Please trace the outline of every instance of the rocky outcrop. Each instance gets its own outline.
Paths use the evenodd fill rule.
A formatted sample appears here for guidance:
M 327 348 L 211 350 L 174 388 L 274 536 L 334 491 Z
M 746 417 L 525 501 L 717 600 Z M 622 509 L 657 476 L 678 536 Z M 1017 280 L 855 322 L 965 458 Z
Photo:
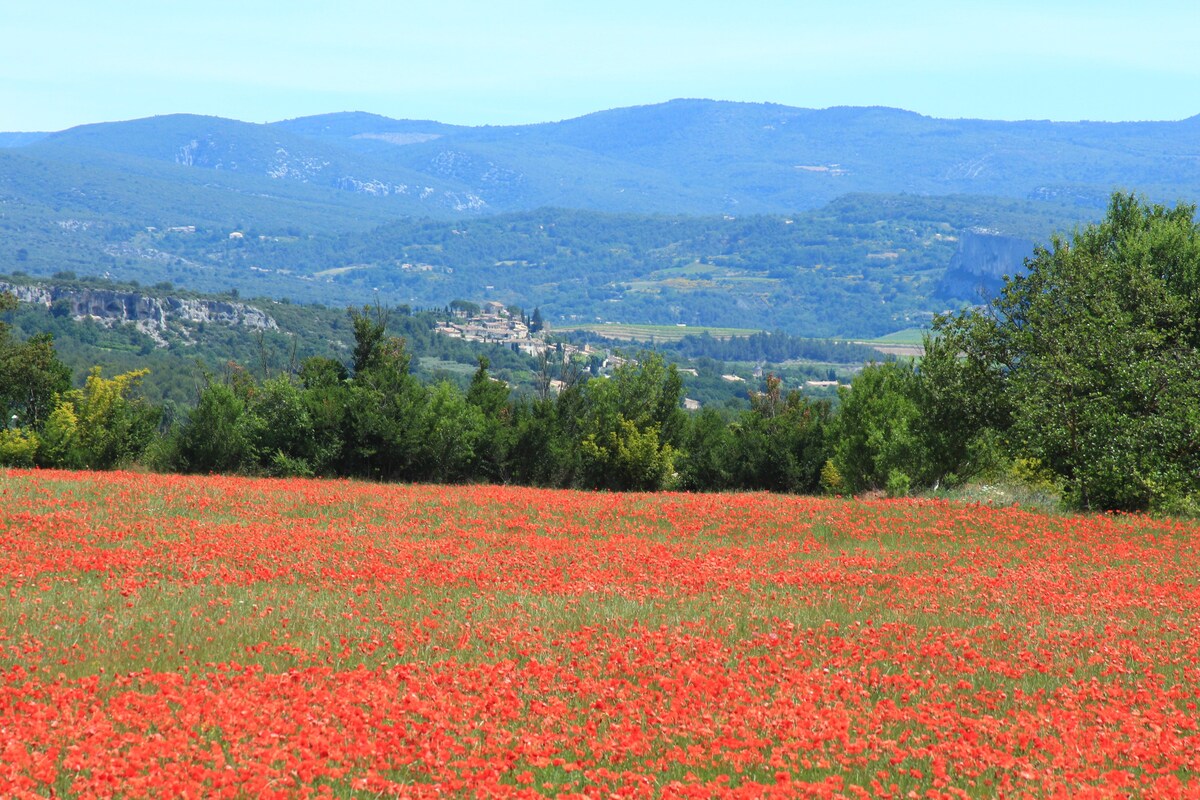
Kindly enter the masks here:
M 246 327 L 264 330 L 278 330 L 278 325 L 275 320 L 260 309 L 239 303 L 220 301 L 168 297 L 161 301 L 161 305 L 169 317 L 195 322 L 204 322 Z
M 958 248 L 936 290 L 935 296 L 944 299 L 984 302 L 995 295 L 1003 285 L 1005 276 L 1018 274 L 1024 271 L 1025 260 L 1033 255 L 1035 246 L 1031 240 L 1004 235 L 987 229 L 973 229 L 961 233 Z
M 0 291 L 12 292 L 20 302 L 40 305 L 57 310 L 78 320 L 93 319 L 108 325 L 130 323 L 151 336 L 161 347 L 169 344 L 163 335 L 174 327 L 188 338 L 179 323 L 206 323 L 245 327 L 258 330 L 278 330 L 278 322 L 260 309 L 240 303 L 220 300 L 172 297 L 157 297 L 126 291 L 98 288 L 43 285 L 17 285 L 0 282 Z

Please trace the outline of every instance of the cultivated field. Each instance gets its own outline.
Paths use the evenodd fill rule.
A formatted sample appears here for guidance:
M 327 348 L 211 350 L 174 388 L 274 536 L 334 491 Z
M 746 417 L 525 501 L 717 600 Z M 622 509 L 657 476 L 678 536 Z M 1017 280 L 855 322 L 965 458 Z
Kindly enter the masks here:
M 598 323 L 578 325 L 554 325 L 553 332 L 584 331 L 594 333 L 609 339 L 661 343 L 678 341 L 687 336 L 699 336 L 706 332 L 715 339 L 726 339 L 734 337 L 744 337 L 761 332 L 755 329 L 730 328 L 726 327 L 658 325 L 629 323 L 611 324 Z
M 618 495 L 487 487 L 404 487 L 355 483 L 0 471 L 0 797 L 540 796 L 572 792 L 595 797 L 831 796 L 876 797 L 1196 795 L 1200 682 L 1200 525 L 1137 518 L 1063 517 L 928 501 L 859 502 L 759 495 Z

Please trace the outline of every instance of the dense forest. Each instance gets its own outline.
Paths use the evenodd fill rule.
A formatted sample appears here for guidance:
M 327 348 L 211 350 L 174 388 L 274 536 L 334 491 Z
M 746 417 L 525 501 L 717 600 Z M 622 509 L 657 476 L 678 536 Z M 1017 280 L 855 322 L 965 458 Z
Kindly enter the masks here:
M 118 214 L 100 215 L 12 202 L 0 211 L 0 232 L 17 245 L 0 253 L 0 271 L 22 271 L 42 279 L 62 270 L 104 274 L 116 280 L 154 284 L 167 282 L 214 294 L 234 290 L 245 296 L 268 296 L 335 306 L 374 304 L 441 307 L 458 298 L 546 309 L 552 324 L 605 321 L 749 327 L 812 337 L 870 337 L 928 323 L 935 313 L 978 299 L 971 290 L 944 297 L 939 291 L 965 231 L 994 229 L 1033 242 L 1092 218 L 1092 210 L 1054 203 L 971 197 L 861 196 L 846 196 L 822 208 L 793 214 L 694 217 L 548 209 L 455 220 L 406 219 L 370 226 L 306 227 L 304 214 L 272 222 L 251 217 L 216 223 L 198 216 L 188 225 L 135 224 Z
M 919 362 L 896 361 L 864 367 L 835 404 L 788 390 L 772 375 L 737 414 L 709 408 L 690 415 L 682 409 L 683 383 L 677 368 L 655 352 L 624 363 L 608 377 L 592 377 L 570 359 L 542 358 L 534 396 L 515 397 L 483 356 L 465 390 L 448 381 L 423 383 L 413 375 L 411 351 L 382 316 L 365 309 L 350 315 L 353 343 L 347 360 L 310 355 L 294 370 L 258 377 L 242 367 L 206 377 L 194 409 L 163 430 L 161 409 L 137 395 L 140 370 L 105 379 L 97 369 L 75 390 L 47 335 L 18 341 L 7 324 L 0 331 L 0 411 L 9 422 L 0 440 L 0 463 L 105 469 L 135 462 L 166 470 L 284 475 L 338 475 L 389 481 L 493 481 L 617 490 L 762 490 L 852 493 L 879 490 L 898 496 L 997 474 L 1054 491 L 1072 508 L 1200 512 L 1200 232 L 1191 205 L 1171 209 L 1117 194 L 1103 221 L 1041 249 L 989 305 L 937 318 Z

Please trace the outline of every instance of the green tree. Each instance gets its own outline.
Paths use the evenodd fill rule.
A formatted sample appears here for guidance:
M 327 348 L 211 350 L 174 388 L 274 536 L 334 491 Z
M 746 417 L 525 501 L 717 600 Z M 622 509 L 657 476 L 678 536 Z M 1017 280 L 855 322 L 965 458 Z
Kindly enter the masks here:
M 420 446 L 412 477 L 432 482 L 443 483 L 462 482 L 473 477 L 486 429 L 483 411 L 468 402 L 462 391 L 449 382 L 441 381 L 430 390 L 420 419 Z
M 247 400 L 226 382 L 212 382 L 202 391 L 196 405 L 178 435 L 177 454 L 177 467 L 186 472 L 209 473 L 243 473 L 256 471 L 259 461 L 257 446 L 262 421 L 248 411 Z
M 460 299 L 456 299 L 450 302 L 449 307 L 452 311 L 459 312 L 466 316 L 476 316 L 480 314 L 482 308 L 477 304 L 470 301 Z
M 312 437 L 309 449 L 309 465 L 316 475 L 332 475 L 344 470 L 343 453 L 349 435 L 347 409 L 351 392 L 348 373 L 340 362 L 326 357 L 311 357 L 302 363 L 299 376 L 303 389 L 301 397 L 312 426 Z
M 142 370 L 121 374 L 109 379 L 103 378 L 99 367 L 93 367 L 82 390 L 67 392 L 64 399 L 71 404 L 75 422 L 75 435 L 66 439 L 67 452 L 75 448 L 85 467 L 93 469 L 109 469 L 127 464 L 137 459 L 155 436 L 161 411 L 133 394 L 148 371 Z M 64 433 L 70 429 L 70 418 L 63 418 Z
M 1004 389 L 1004 373 L 994 364 L 963 357 L 963 353 L 976 348 L 971 336 L 978 332 L 955 326 L 952 319 L 944 318 L 935 322 L 936 333 L 924 336 L 924 355 L 916 365 L 916 381 L 912 387 L 919 414 L 914 430 L 921 442 L 921 450 L 926 460 L 919 470 L 909 470 L 927 484 L 952 486 L 995 467 L 1000 456 L 996 448 L 997 438 L 1011 425 L 1011 412 Z
M 672 474 L 674 453 L 672 446 L 662 443 L 658 427 L 640 428 L 632 421 L 618 416 L 615 428 L 596 433 L 589 433 L 580 444 L 585 465 L 587 485 L 592 488 L 606 488 L 618 490 L 653 491 L 662 488 Z
M 65 399 L 60 401 L 56 408 L 49 416 L 43 428 L 38 456 L 38 460 L 42 465 L 70 469 L 79 469 L 86 465 L 86 457 L 80 443 L 78 418 L 73 403 Z
M 250 398 L 249 413 L 262 422 L 256 427 L 257 437 L 254 448 L 258 455 L 260 468 L 268 474 L 283 477 L 312 475 L 322 462 L 321 441 L 315 434 L 315 427 L 302 389 L 291 376 L 283 375 L 265 380 L 257 386 Z
M 681 451 L 674 461 L 679 476 L 678 483 L 680 489 L 691 491 L 720 491 L 731 486 L 730 467 L 733 439 L 730 427 L 724 417 L 717 410 L 707 407 L 691 417 Z
M 345 400 L 345 432 L 343 469 L 348 473 L 384 480 L 413 479 L 419 475 L 423 433 L 421 423 L 428 400 L 428 391 L 409 372 L 410 357 L 403 339 L 385 335 L 385 319 L 378 315 L 373 320 L 363 313 L 353 315 L 355 336 L 354 371 Z
M 750 394 L 751 409 L 741 415 L 731 428 L 732 437 L 731 472 L 734 485 L 743 488 L 788 492 L 814 492 L 818 489 L 821 469 L 828 458 L 826 446 L 830 409 L 828 403 L 810 401 L 795 390 L 783 393 L 781 378 L 769 374 L 765 392 Z
M 350 313 L 355 340 L 353 352 L 353 370 L 356 375 L 376 366 L 385 353 L 384 344 L 386 333 L 387 314 L 381 309 L 376 309 L 373 315 L 370 308 L 364 306 L 361 311 L 352 309 Z M 403 366 L 407 371 L 407 361 Z
M 39 334 L 24 342 L 13 341 L 6 326 L 0 325 L 0 417 L 7 422 L 16 414 L 19 425 L 38 431 L 57 404 L 56 397 L 70 388 L 70 370 L 57 356 L 51 334 Z
M 513 424 L 514 417 L 509 400 L 510 390 L 505 382 L 492 378 L 488 371 L 490 362 L 486 356 L 479 356 L 478 361 L 479 366 L 473 377 L 466 396 L 466 402 L 473 408 L 478 410 L 481 428 L 475 450 L 476 461 L 473 471 L 477 477 L 492 481 L 506 481 L 510 474 L 508 462 L 510 453 L 515 443 L 516 429 Z
M 25 342 L 15 341 L 8 323 L 0 321 L 0 464 L 15 466 L 33 466 L 43 445 L 39 432 L 57 404 L 58 395 L 69 388 L 69 370 L 57 357 L 50 334 L 38 335 Z M 10 292 L 0 292 L 0 315 L 14 312 L 18 306 L 17 298 Z
M 945 325 L 965 334 L 966 355 L 984 371 L 999 370 L 1013 419 L 1007 434 L 1015 454 L 1051 470 L 1065 482 L 1068 503 L 1080 508 L 1128 510 L 1169 509 L 1195 502 L 1200 492 L 1200 230 L 1195 221 L 1195 206 L 1181 205 L 1171 209 L 1122 194 L 1113 195 L 1105 219 L 1066 238 L 1056 237 L 1028 261 L 1026 274 L 1008 280 L 1000 295 L 984 310 L 962 314 Z
M 41 445 L 41 441 L 37 434 L 28 428 L 12 428 L 8 429 L 0 429 L 0 465 L 4 466 L 25 467 L 33 466 Z
M 686 425 L 686 415 L 680 407 L 682 382 L 674 365 L 666 365 L 660 353 L 642 353 L 638 362 L 630 361 L 618 367 L 611 378 L 593 378 L 584 385 L 578 426 L 582 485 L 592 488 L 655 490 L 663 487 L 673 474 L 673 461 Z
M 566 486 L 567 479 L 560 470 L 563 455 L 569 446 L 559 447 L 555 444 L 566 439 L 559 427 L 555 400 L 550 398 L 517 400 L 512 407 L 512 445 L 506 457 L 506 468 L 514 482 L 525 485 L 548 486 Z
M 903 480 L 897 473 L 902 473 L 913 485 L 924 485 L 928 480 L 928 457 L 920 428 L 919 381 L 912 364 L 904 362 L 868 365 L 854 378 L 849 389 L 839 389 L 841 406 L 831 433 L 834 444 L 833 462 L 847 489 L 852 492 L 886 488 L 891 480 L 895 486 Z

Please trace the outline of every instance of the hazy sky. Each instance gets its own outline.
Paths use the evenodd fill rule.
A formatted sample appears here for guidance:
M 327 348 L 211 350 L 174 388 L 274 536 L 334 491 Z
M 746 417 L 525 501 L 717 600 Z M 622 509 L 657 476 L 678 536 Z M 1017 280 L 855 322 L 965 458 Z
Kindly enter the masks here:
M 888 105 L 940 117 L 1079 120 L 1180 119 L 1200 113 L 1200 4 L 1199 0 L 1094 1 L 850 0 L 824 2 L 733 0 L 609 0 L 584 4 L 575 0 L 326 0 L 177 2 L 173 0 L 0 0 L 0 131 L 55 130 L 77 124 L 178 112 L 209 114 L 256 122 L 343 110 L 362 110 L 399 118 L 426 118 L 461 124 L 501 124 L 558 120 L 608 108 L 690 97 L 769 102 L 816 108 L 838 105 Z

